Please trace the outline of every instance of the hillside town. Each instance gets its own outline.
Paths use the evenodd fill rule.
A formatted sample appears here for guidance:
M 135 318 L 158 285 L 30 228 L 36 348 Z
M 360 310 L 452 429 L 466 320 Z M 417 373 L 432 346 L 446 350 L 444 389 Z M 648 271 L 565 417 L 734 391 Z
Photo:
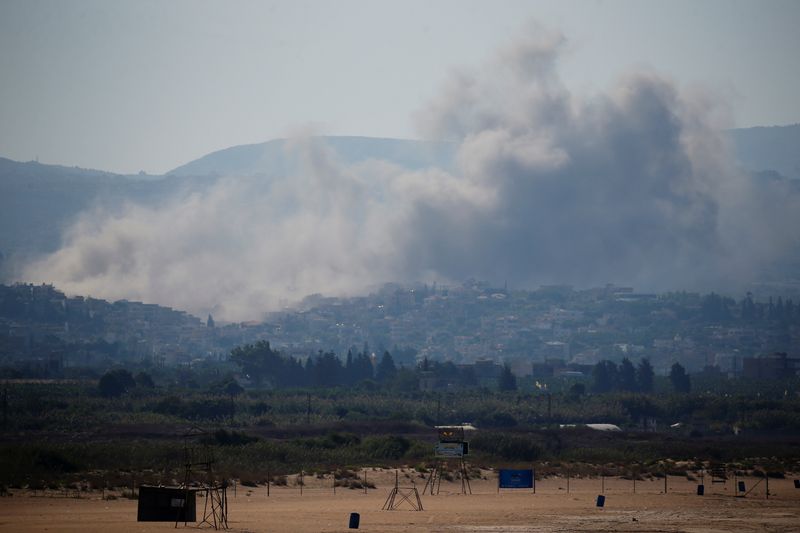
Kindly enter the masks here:
M 266 340 L 284 355 L 303 360 L 319 352 L 332 352 L 343 360 L 348 351 L 368 352 L 375 359 L 388 350 L 399 367 L 415 368 L 423 361 L 450 362 L 458 366 L 472 365 L 478 378 L 495 378 L 504 364 L 518 377 L 542 378 L 586 375 L 597 362 L 648 359 L 657 375 L 665 375 L 676 361 L 692 373 L 765 379 L 796 375 L 800 365 L 800 306 L 782 297 L 755 302 L 750 294 L 739 300 L 714 294 L 685 293 L 645 294 L 628 287 L 609 286 L 581 291 L 568 286 L 545 286 L 533 291 L 493 287 L 471 279 L 457 286 L 387 284 L 367 296 L 344 298 L 309 296 L 296 308 L 267 314 L 262 321 L 218 324 L 210 314 L 205 320 L 167 307 L 124 300 L 113 302 L 83 296 L 68 296 L 51 285 L 0 285 L 0 367 L 6 375 L 57 377 L 70 374 L 70 369 L 91 368 L 105 369 L 121 363 L 137 363 L 158 367 L 190 366 L 210 361 L 226 361 L 235 347 Z

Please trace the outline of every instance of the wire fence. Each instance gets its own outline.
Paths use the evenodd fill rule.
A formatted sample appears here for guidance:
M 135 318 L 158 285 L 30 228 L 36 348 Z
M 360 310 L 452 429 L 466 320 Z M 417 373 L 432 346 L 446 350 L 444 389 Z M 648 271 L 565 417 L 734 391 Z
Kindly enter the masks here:
M 760 470 L 745 472 L 732 469 L 687 471 L 683 474 L 652 472 L 639 472 L 634 466 L 602 470 L 598 473 L 573 472 L 565 467 L 554 472 L 552 468 L 537 469 L 534 465 L 532 469 L 533 487 L 517 489 L 499 487 L 499 470 L 472 468 L 468 469 L 472 494 L 527 492 L 544 495 L 591 494 L 601 495 L 618 494 L 675 494 L 705 496 L 727 496 L 766 499 L 777 496 L 800 498 L 800 480 L 798 475 Z M 276 491 L 281 494 L 348 494 L 391 489 L 398 478 L 401 485 L 423 488 L 432 472 L 405 467 L 398 469 L 373 468 L 341 469 L 330 472 L 301 471 L 293 474 L 268 475 L 263 480 L 232 479 L 227 482 L 231 497 L 257 490 L 268 497 Z M 36 497 L 69 498 L 95 498 L 99 493 L 103 499 L 137 499 L 137 480 L 132 477 L 118 483 L 104 483 L 100 485 L 43 486 L 35 483 L 14 489 L 13 493 Z M 442 488 L 444 493 L 462 493 L 461 473 L 453 469 L 444 473 Z M 0 496 L 11 496 L 12 490 L 5 488 Z

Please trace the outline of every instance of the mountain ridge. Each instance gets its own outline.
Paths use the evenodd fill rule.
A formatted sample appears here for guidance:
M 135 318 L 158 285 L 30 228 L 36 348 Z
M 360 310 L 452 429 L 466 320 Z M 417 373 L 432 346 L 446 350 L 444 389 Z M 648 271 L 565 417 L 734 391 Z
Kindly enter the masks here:
M 58 171 L 83 177 L 110 177 L 146 181 L 155 181 L 172 176 L 199 176 L 213 174 L 220 175 L 236 173 L 236 169 L 223 169 L 212 164 L 231 159 L 231 155 L 244 156 L 251 161 L 264 159 L 263 149 L 276 156 L 285 148 L 288 138 L 276 138 L 261 142 L 235 145 L 216 150 L 178 166 L 162 174 L 124 174 L 98 169 L 30 161 L 19 161 L 0 156 L 0 178 L 6 179 L 9 170 L 28 170 L 35 168 L 51 172 Z M 737 158 L 741 163 L 749 163 L 748 170 L 755 172 L 773 170 L 787 177 L 800 178 L 800 123 L 787 125 L 756 126 L 726 130 L 733 142 Z M 432 147 L 452 151 L 442 158 L 446 161 L 450 161 L 455 151 L 456 143 L 447 141 L 361 136 L 315 136 L 311 139 L 322 139 L 337 151 L 356 141 L 367 144 L 371 147 L 386 143 L 403 146 Z M 785 171 L 786 165 L 770 164 L 768 156 L 764 152 L 777 137 L 779 141 L 778 147 L 788 146 L 788 154 L 779 156 L 780 160 L 796 159 L 790 173 Z M 381 159 L 383 154 L 365 153 L 364 149 L 356 150 L 345 150 L 343 161 L 349 163 L 372 159 Z M 436 158 L 419 156 L 420 163 L 436 163 Z M 238 162 L 238 167 L 248 169 L 247 162 Z M 398 157 L 386 157 L 390 162 Z M 420 168 L 418 163 L 408 168 Z M 759 144 L 755 149 L 752 144 Z M 776 166 L 785 168 L 772 168 Z
M 344 163 L 356 163 L 371 159 L 382 159 L 416 170 L 430 165 L 452 170 L 457 146 L 455 142 L 360 136 L 318 136 L 311 139 L 322 139 L 339 155 Z M 736 158 L 740 165 L 749 172 L 775 171 L 786 177 L 800 180 L 800 124 L 759 126 L 726 130 Z M 189 176 L 194 175 L 279 174 L 293 168 L 285 162 L 287 138 L 277 138 L 262 142 L 228 147 L 207 154 L 168 171 L 165 175 Z M 418 153 L 410 153 L 411 147 L 417 147 Z M 230 164 L 233 155 L 241 157 Z M 388 144 L 394 145 L 395 149 L 386 149 Z
M 321 140 L 335 152 L 344 163 L 351 164 L 373 159 L 385 160 L 414 170 L 428 166 L 451 167 L 456 145 L 452 142 L 360 136 L 312 136 L 311 141 Z M 168 171 L 166 175 L 188 176 L 193 175 L 223 175 L 263 173 L 279 174 L 294 168 L 286 159 L 289 139 L 279 138 L 257 143 L 233 146 L 215 151 Z M 232 156 L 240 158 L 232 161 Z

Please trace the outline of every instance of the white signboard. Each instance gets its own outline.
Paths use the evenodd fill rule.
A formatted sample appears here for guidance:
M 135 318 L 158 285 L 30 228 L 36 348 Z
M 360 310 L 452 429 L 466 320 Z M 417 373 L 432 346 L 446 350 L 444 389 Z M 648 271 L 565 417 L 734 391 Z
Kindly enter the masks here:
M 441 457 L 462 457 L 464 453 L 463 443 L 459 442 L 458 443 L 452 442 L 438 442 L 435 447 L 435 455 Z

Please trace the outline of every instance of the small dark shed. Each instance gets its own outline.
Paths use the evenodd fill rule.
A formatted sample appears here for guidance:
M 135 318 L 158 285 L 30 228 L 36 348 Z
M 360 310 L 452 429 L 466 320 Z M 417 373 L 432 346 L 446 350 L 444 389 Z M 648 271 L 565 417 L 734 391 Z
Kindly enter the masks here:
M 137 521 L 144 522 L 196 522 L 196 494 L 195 490 L 176 487 L 150 486 L 141 485 L 139 489 Z

